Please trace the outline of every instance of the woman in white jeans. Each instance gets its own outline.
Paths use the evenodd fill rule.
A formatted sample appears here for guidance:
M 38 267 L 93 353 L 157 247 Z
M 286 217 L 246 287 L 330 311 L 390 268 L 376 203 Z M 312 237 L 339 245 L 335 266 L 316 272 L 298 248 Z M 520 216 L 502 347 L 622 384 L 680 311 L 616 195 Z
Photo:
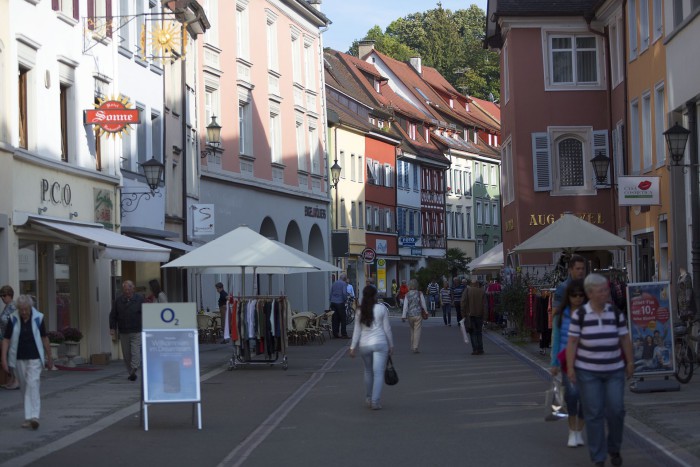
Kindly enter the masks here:
M 387 308 L 383 305 L 377 303 L 377 289 L 372 286 L 366 286 L 363 290 L 362 302 L 356 316 L 350 351 L 350 356 L 354 358 L 358 345 L 364 365 L 364 376 L 366 405 L 373 410 L 381 409 L 380 401 L 384 378 L 384 372 L 388 358 L 393 352 L 393 339 L 390 326 Z

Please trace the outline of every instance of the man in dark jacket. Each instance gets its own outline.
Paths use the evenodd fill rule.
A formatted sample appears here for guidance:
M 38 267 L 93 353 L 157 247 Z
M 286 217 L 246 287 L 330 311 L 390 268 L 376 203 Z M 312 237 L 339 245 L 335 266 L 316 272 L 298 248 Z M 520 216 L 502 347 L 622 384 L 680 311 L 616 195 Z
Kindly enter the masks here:
M 471 285 L 464 290 L 461 299 L 461 310 L 465 320 L 465 326 L 470 335 L 473 350 L 472 355 L 480 355 L 484 354 L 482 331 L 483 323 L 486 313 L 484 289 L 479 286 L 478 280 L 472 280 Z
M 143 296 L 134 292 L 135 289 L 132 281 L 127 280 L 122 283 L 122 289 L 123 293 L 114 302 L 109 318 L 110 333 L 115 341 L 118 333 L 125 362 L 129 374 L 128 379 L 134 382 L 137 378 L 137 372 L 141 366 L 141 354 L 142 306 L 145 300 Z

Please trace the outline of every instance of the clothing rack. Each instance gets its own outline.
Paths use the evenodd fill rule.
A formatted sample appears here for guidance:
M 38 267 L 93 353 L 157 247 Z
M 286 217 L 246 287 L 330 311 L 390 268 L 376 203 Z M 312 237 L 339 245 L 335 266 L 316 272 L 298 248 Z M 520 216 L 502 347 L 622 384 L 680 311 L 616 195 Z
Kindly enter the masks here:
M 288 343 L 287 336 L 288 327 L 287 318 L 289 303 L 286 296 L 274 295 L 242 295 L 240 296 L 230 296 L 227 304 L 224 337 L 231 340 L 233 349 L 231 358 L 229 362 L 229 371 L 243 365 L 281 365 L 285 370 L 289 367 L 286 352 Z

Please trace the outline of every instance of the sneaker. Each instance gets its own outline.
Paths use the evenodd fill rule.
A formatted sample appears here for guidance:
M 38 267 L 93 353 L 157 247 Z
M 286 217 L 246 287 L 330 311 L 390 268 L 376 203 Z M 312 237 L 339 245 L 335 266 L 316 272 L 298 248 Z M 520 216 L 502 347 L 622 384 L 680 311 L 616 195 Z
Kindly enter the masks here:
M 374 410 L 381 410 L 382 408 L 382 406 L 378 403 L 372 403 L 371 405 L 371 409 Z
M 570 429 L 568 439 L 567 446 L 573 448 L 577 447 L 577 439 L 576 432 Z
M 610 459 L 613 466 L 621 466 L 623 462 L 620 453 L 610 453 Z
M 21 428 L 23 428 L 27 429 L 31 428 L 31 424 L 30 420 L 27 420 L 21 424 Z
M 576 431 L 576 441 L 578 446 L 584 446 L 585 444 L 585 442 L 583 436 L 583 432 L 581 431 Z
M 29 421 L 32 430 L 37 430 L 39 426 L 39 423 L 37 419 L 31 419 L 30 422 Z

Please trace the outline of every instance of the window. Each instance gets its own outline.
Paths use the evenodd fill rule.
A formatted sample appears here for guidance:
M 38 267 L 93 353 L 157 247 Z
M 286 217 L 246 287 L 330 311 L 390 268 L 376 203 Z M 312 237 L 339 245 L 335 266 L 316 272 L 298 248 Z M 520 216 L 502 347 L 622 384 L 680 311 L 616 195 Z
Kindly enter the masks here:
M 243 155 L 252 156 L 252 121 L 250 100 L 250 94 L 248 90 L 243 90 L 239 88 L 238 114 L 239 126 L 239 155 Z
M 130 8 L 130 0 L 119 0 L 119 27 L 118 31 L 119 47 L 120 47 L 126 50 L 131 50 L 133 42 L 132 31 L 132 18 L 128 15 L 132 15 L 132 11 Z
M 426 142 L 429 143 L 430 143 L 430 131 L 429 127 L 425 127 L 424 132 L 424 137 Z
M 147 129 L 147 125 L 141 124 L 136 126 L 137 140 L 137 157 L 139 163 L 145 163 L 148 159 L 148 146 Z M 141 115 L 145 115 L 145 108 L 137 104 L 136 106 L 139 110 Z M 129 169 L 138 172 L 138 167 L 133 166 Z
M 404 165 L 403 161 L 397 161 L 397 172 L 396 185 L 398 189 L 403 189 L 404 187 L 403 179 Z
M 302 83 L 301 62 L 301 48 L 299 38 L 299 32 L 293 29 L 291 34 L 292 42 L 292 56 L 293 78 L 294 83 Z
M 376 92 L 379 93 L 380 93 L 380 80 L 375 77 L 373 81 L 373 85 Z
M 455 232 L 453 231 L 454 225 L 453 219 L 454 215 L 454 213 L 452 210 L 452 206 L 447 205 L 449 206 L 446 206 L 447 222 L 447 235 L 450 239 L 455 237 Z
M 61 82 L 59 86 L 60 102 L 60 119 L 61 141 L 61 160 L 67 163 L 69 152 L 69 110 L 68 110 L 70 103 L 69 98 L 70 86 Z
M 392 211 L 388 208 L 385 212 L 385 231 L 388 232 L 392 232 L 395 230 L 393 224 L 393 220 Z
M 550 36 L 550 51 L 551 55 L 550 68 L 550 76 L 553 84 L 595 84 L 599 83 L 597 59 L 597 41 L 594 36 L 573 35 L 569 36 Z
M 271 162 L 274 163 L 282 163 L 281 131 L 281 125 L 280 110 L 276 106 L 272 106 L 270 112 L 270 134 L 269 138 Z
M 384 168 L 384 178 L 383 182 L 385 187 L 391 187 L 394 185 L 392 184 L 393 178 L 393 171 L 391 166 L 389 165 L 385 165 Z
M 496 170 L 497 170 L 497 166 L 495 165 L 491 165 L 489 169 L 490 171 L 490 179 L 491 185 L 496 186 L 498 181 L 498 178 Z
M 651 123 L 652 119 L 651 106 L 651 95 L 647 93 L 642 96 L 642 136 L 643 146 L 642 144 L 643 152 L 643 170 L 650 170 L 652 166 L 652 130 Z
M 204 5 L 204 9 L 208 20 L 210 24 L 210 28 L 206 30 L 205 35 L 205 41 L 216 46 L 218 43 L 218 0 L 205 0 Z
M 136 15 L 135 20 L 135 28 L 136 38 L 135 43 L 136 47 L 136 51 L 139 56 L 146 55 L 146 51 L 141 49 L 141 35 L 144 30 L 146 22 L 145 23 L 146 13 L 145 8 L 143 2 L 136 2 L 136 6 L 135 13 L 131 13 Z
M 487 225 L 491 224 L 490 219 L 490 215 L 491 211 L 489 203 L 485 202 L 483 205 L 484 224 Z
M 463 172 L 464 176 L 464 194 L 467 196 L 471 196 L 472 192 L 472 183 L 473 185 L 471 171 L 467 166 L 467 169 Z
M 347 214 L 346 203 L 344 198 L 341 198 L 340 203 L 340 214 L 339 212 L 340 220 L 340 226 L 343 228 L 347 228 Z
M 374 214 L 373 221 L 373 230 L 379 230 L 380 228 L 380 218 L 379 209 L 375 207 L 373 210 Z
M 417 164 L 413 164 L 415 165 L 412 165 L 413 169 L 413 191 L 418 191 L 420 190 L 419 179 L 419 167 Z
M 502 161 L 501 184 L 501 193 L 504 205 L 510 204 L 514 199 L 514 179 L 512 155 L 512 141 L 509 139 L 506 143 L 502 145 Z
M 80 19 L 79 12 L 79 3 L 72 0 L 53 0 L 52 5 L 53 10 L 61 12 L 67 16 L 72 17 L 76 20 Z
M 631 103 L 630 118 L 629 123 L 630 127 L 631 157 L 631 173 L 639 173 L 640 169 L 640 123 L 639 104 L 637 100 L 635 100 Z
M 476 221 L 478 225 L 484 224 L 483 223 L 483 218 L 482 205 L 480 201 L 476 201 Z
M 654 105 L 654 119 L 655 147 L 656 162 L 657 166 L 664 165 L 666 160 L 666 148 L 665 139 L 663 133 L 665 130 L 665 91 L 664 84 L 660 84 L 655 88 Z
M 653 13 L 652 28 L 653 40 L 654 42 L 660 38 L 663 34 L 663 4 L 662 0 L 653 0 Z
M 306 132 L 304 126 L 303 120 L 303 116 L 297 116 L 296 121 L 296 142 L 297 150 L 298 166 L 298 170 L 304 171 L 308 171 L 307 164 L 307 157 L 305 139 L 306 141 Z
M 559 165 L 559 171 L 560 183 L 562 187 L 579 187 L 584 185 L 584 173 L 583 146 L 582 142 L 574 138 L 566 138 L 558 143 Z
M 151 112 L 151 143 L 152 157 L 159 161 L 163 162 L 163 157 L 162 144 L 163 140 L 162 127 L 162 119 L 160 114 L 156 112 Z
M 306 89 L 315 89 L 315 72 L 314 55 L 312 45 L 313 44 L 304 40 L 304 55 L 306 75 Z
M 364 215 L 363 202 L 360 201 L 358 204 L 359 208 L 358 209 L 358 224 L 357 224 L 360 229 L 365 229 L 363 215 Z
M 321 171 L 320 149 L 319 142 L 318 131 L 316 127 L 312 126 L 313 122 L 310 122 L 309 131 L 309 148 L 311 163 L 312 173 L 319 175 Z
M 494 226 L 498 226 L 499 222 L 499 208 L 498 204 L 493 203 L 495 204 L 492 204 L 492 223 Z
M 345 153 L 343 150 L 339 151 L 339 161 L 338 161 L 341 168 L 346 168 L 346 170 L 341 170 L 340 176 L 341 180 L 346 178 L 347 169 Z
M 472 236 L 472 230 L 471 207 L 467 207 L 466 210 L 465 214 L 466 234 L 466 238 L 471 240 Z
M 356 178 L 356 167 L 355 154 L 351 154 L 350 161 L 350 180 L 354 182 Z
M 367 206 L 366 211 L 366 217 L 365 215 L 366 221 L 366 229 L 368 230 L 372 230 L 372 208 L 369 206 Z
M 483 164 L 482 173 L 483 183 L 485 184 L 489 184 L 489 168 L 488 164 Z
M 636 10 L 636 6 L 637 0 L 632 0 L 627 3 L 628 9 L 628 40 L 630 52 L 629 59 L 630 61 L 636 58 L 638 53 L 637 23 Z
M 640 53 L 644 51 L 648 48 L 650 36 L 649 31 L 649 4 L 648 0 L 640 0 L 639 4 L 640 26 Z
M 277 30 L 276 15 L 269 10 L 266 10 L 267 16 L 266 30 L 267 32 L 267 45 L 268 67 L 269 70 L 278 70 L 278 51 Z
M 408 134 L 411 139 L 414 140 L 416 139 L 416 124 L 414 123 L 409 123 L 408 126 Z
M 111 2 L 106 2 L 103 0 L 88 0 L 87 5 L 87 11 L 88 21 L 87 25 L 89 30 L 93 31 L 97 35 L 103 37 L 112 37 L 111 14 Z M 78 11 L 77 3 L 76 1 L 75 10 Z
M 352 200 L 351 205 L 351 211 L 350 215 L 351 221 L 351 226 L 353 229 L 357 228 L 356 219 L 356 202 Z
M 358 156 L 358 168 L 357 175 L 358 173 L 358 178 L 357 182 L 364 183 L 364 172 L 363 157 L 359 155 Z
M 19 147 L 26 149 L 28 149 L 28 138 L 29 134 L 28 129 L 28 87 L 29 69 L 19 66 L 18 89 L 19 100 L 18 104 L 19 110 L 19 119 L 18 123 L 19 131 Z
M 480 164 L 477 162 L 473 162 L 474 169 L 475 181 L 478 183 L 482 183 L 482 179 L 481 175 Z
M 614 88 L 620 84 L 624 78 L 625 55 L 623 38 L 624 30 L 621 17 L 616 17 L 610 25 L 609 27 L 610 53 L 610 60 L 612 87 Z
M 205 125 L 209 125 L 209 124 L 214 116 L 219 116 L 219 122 L 221 122 L 220 103 L 220 94 L 218 88 L 218 79 L 216 79 L 211 75 L 207 75 L 205 72 L 205 80 L 207 83 L 205 86 Z
M 248 59 L 250 55 L 249 50 L 249 19 L 247 5 L 248 7 L 248 0 L 238 0 L 236 4 L 236 13 L 237 53 L 239 58 Z
M 684 0 L 673 0 L 673 26 L 676 27 L 683 21 L 684 17 L 683 8 L 683 4 Z

